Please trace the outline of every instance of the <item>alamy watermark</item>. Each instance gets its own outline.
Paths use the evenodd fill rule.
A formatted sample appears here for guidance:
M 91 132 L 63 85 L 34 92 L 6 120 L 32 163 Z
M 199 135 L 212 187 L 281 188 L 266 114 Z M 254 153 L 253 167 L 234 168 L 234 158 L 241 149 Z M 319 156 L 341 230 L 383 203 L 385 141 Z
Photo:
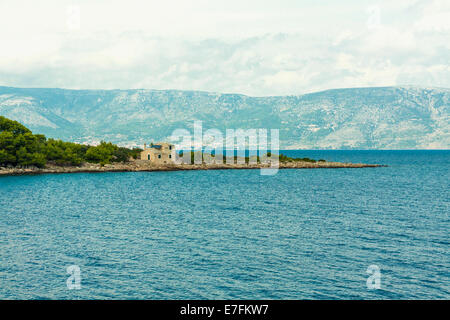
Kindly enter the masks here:
M 68 5 L 66 9 L 67 16 L 66 23 L 67 28 L 72 31 L 79 30 L 81 27 L 81 13 L 80 6 L 78 5 Z
M 367 28 L 370 30 L 375 30 L 380 28 L 381 26 L 381 11 L 379 6 L 378 5 L 374 5 L 367 8 L 366 11 L 368 15 L 366 23 Z
M 378 265 L 371 265 L 367 268 L 366 273 L 370 275 L 367 279 L 366 284 L 368 289 L 371 290 L 377 289 L 381 289 L 381 273 L 380 269 Z
M 67 278 L 66 283 L 68 289 L 71 290 L 77 290 L 81 289 L 81 271 L 79 266 L 77 265 L 70 265 L 72 266 L 68 266 L 66 270 L 67 272 L 70 276 Z
M 182 156 L 174 158 L 176 163 L 202 164 L 229 164 L 252 165 L 261 164 L 261 175 L 273 175 L 278 172 L 279 164 L 279 129 L 226 129 L 224 134 L 220 129 L 212 128 L 204 131 L 202 121 L 194 121 L 193 130 L 193 134 L 186 129 L 175 129 L 169 139 L 175 144 L 175 150 L 183 150 Z

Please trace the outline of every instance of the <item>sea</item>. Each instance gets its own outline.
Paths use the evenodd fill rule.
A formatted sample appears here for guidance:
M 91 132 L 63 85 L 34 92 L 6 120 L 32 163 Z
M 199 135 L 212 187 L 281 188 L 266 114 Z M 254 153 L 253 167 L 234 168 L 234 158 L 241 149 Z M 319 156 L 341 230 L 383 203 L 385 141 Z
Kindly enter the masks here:
M 221 170 L 164 172 L 84 173 L 0 177 L 0 299 L 450 299 L 450 235 L 449 204 L 450 150 L 373 151 L 337 150 L 289 150 L 280 152 L 289 156 L 357 163 L 371 163 L 388 165 L 380 168 L 302 169 L 284 169 L 273 175 L 261 175 L 260 170 Z

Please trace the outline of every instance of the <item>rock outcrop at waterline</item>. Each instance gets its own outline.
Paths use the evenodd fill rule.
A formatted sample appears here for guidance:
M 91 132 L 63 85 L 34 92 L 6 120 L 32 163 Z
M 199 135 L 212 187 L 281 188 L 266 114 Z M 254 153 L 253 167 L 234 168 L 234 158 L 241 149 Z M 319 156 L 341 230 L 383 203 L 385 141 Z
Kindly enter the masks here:
M 77 173 L 113 172 L 141 172 L 164 171 L 199 170 L 214 170 L 237 169 L 253 169 L 270 168 L 270 164 L 174 164 L 156 165 L 152 164 L 147 161 L 142 161 L 139 160 L 126 163 L 115 163 L 102 166 L 99 164 L 88 163 L 78 166 L 60 166 L 49 164 L 44 168 L 38 168 L 34 167 L 26 168 L 16 168 L 12 167 L 8 168 L 0 167 L 0 175 L 16 175 L 39 174 Z M 322 161 L 320 162 L 294 161 L 296 162 L 280 162 L 278 168 L 281 169 L 304 169 L 327 168 L 368 168 L 381 167 L 384 165 L 374 164 L 360 164 Z

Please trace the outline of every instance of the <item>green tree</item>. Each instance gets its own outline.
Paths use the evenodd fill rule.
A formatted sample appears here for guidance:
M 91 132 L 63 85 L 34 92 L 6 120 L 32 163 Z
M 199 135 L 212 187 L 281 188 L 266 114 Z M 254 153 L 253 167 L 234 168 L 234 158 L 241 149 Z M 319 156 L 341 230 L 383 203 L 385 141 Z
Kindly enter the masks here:
M 129 149 L 122 147 L 120 147 L 116 149 L 113 154 L 113 161 L 118 162 L 126 162 L 129 160 L 130 154 Z
M 52 162 L 59 165 L 78 165 L 86 161 L 99 163 L 103 165 L 112 162 L 125 162 L 132 158 L 137 159 L 142 149 L 137 148 L 131 149 L 126 148 L 102 141 L 98 146 L 88 146 L 60 140 L 50 139 L 47 140 L 45 136 L 40 134 L 34 134 L 24 126 L 19 123 L 0 116 L 0 165 L 5 165 L 36 166 L 41 167 L 45 166 L 47 162 Z
M 47 161 L 45 155 L 41 153 L 33 153 L 31 157 L 30 164 L 38 167 L 41 168 L 45 167 Z
M 15 165 L 16 163 L 16 157 L 5 150 L 1 150 L 0 148 L 0 164 L 3 165 Z
M 21 124 L 19 122 L 8 119 L 2 116 L 0 116 L 0 132 L 3 131 L 8 131 L 16 135 L 28 133 L 32 132 L 27 128 Z
M 118 148 L 117 146 L 112 144 L 113 143 L 107 143 L 103 140 L 98 146 L 92 147 L 89 148 L 86 153 L 86 159 L 90 161 L 96 162 L 102 164 L 102 165 L 110 163 L 114 153 Z
M 31 164 L 32 154 L 30 154 L 27 150 L 25 146 L 21 146 L 16 152 L 17 165 L 26 166 Z

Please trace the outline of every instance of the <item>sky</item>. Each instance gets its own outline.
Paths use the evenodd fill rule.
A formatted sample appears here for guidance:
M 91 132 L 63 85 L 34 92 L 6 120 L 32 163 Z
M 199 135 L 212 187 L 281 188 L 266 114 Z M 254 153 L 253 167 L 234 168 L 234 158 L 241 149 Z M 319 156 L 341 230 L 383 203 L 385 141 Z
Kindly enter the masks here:
M 89 0 L 40 0 L 0 0 L 0 85 L 20 87 L 55 87 L 77 89 L 164 89 L 197 90 L 227 93 L 240 93 L 254 96 L 293 95 L 335 88 L 402 85 L 411 85 L 429 87 L 450 87 L 450 0 L 347 1 L 255 0 L 167 0 L 163 1 L 143 0 L 111 1 Z

